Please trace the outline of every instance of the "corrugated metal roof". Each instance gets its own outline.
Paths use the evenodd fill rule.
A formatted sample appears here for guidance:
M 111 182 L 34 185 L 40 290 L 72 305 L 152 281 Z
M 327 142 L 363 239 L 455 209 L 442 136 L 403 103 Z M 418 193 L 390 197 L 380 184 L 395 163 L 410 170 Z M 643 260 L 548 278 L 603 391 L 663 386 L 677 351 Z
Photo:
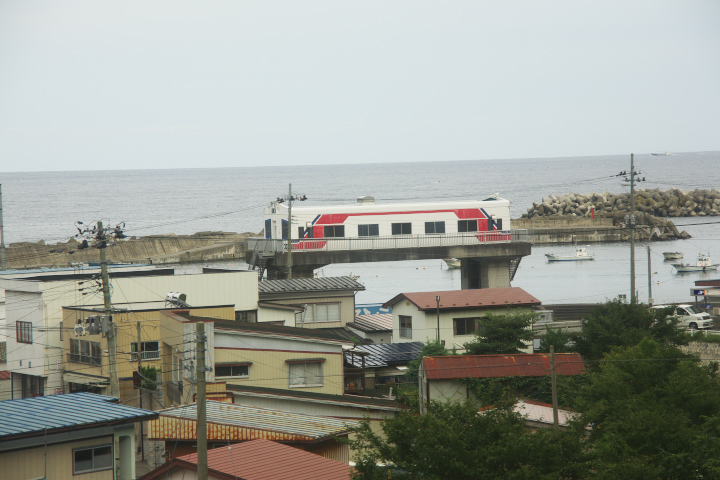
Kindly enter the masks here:
M 475 355 L 428 356 L 423 358 L 423 368 L 428 379 L 434 380 L 441 379 L 482 378 L 521 376 L 545 376 L 550 375 L 550 355 L 543 353 L 533 354 Z M 576 353 L 561 353 L 555 355 L 556 370 L 558 375 L 578 375 L 584 373 L 584 363 L 582 357 Z
M 340 277 L 302 278 L 278 280 L 267 280 L 263 281 L 258 284 L 258 290 L 260 294 L 298 292 L 323 291 L 338 291 L 347 290 L 360 291 L 365 290 L 365 287 L 353 278 L 348 276 L 342 276 Z
M 227 320 L 211 319 L 214 323 L 215 330 L 225 330 L 268 333 L 293 337 L 312 338 L 322 340 L 326 340 L 335 341 L 343 343 L 354 343 L 359 337 L 343 328 L 339 332 L 335 329 L 313 328 L 303 328 L 278 325 L 268 322 L 244 322 L 232 320 Z
M 396 365 L 404 365 L 419 358 L 424 346 L 423 342 L 406 342 L 404 343 L 377 344 L 359 345 L 354 349 L 369 354 L 365 356 L 365 367 L 384 367 Z M 361 357 L 357 356 L 346 355 L 346 358 L 356 367 L 362 367 L 362 361 Z
M 63 394 L 12 400 L 0 401 L 0 441 L 10 437 L 43 434 L 46 430 L 49 434 L 54 430 L 72 428 L 84 428 L 99 424 L 110 422 L 132 422 L 157 417 L 155 412 L 116 403 L 116 398 L 103 395 L 81 392 L 82 393 Z
M 439 309 L 443 310 L 452 309 L 485 308 L 502 307 L 524 305 L 528 306 L 541 304 L 541 301 L 519 287 L 507 287 L 503 288 L 492 288 L 461 290 L 425 292 L 406 292 L 398 295 L 384 305 L 391 306 L 406 298 L 421 310 L 433 310 L 437 309 L 436 296 L 440 297 Z
M 357 422 L 317 416 L 301 414 L 208 400 L 207 404 L 208 438 L 215 440 L 246 440 L 258 438 L 286 441 L 310 441 L 345 433 L 352 426 L 356 426 Z M 149 422 L 149 437 L 157 439 L 196 439 L 197 404 L 191 404 L 160 411 L 158 419 Z
M 341 462 L 333 460 L 293 447 L 266 440 L 255 440 L 248 442 L 220 447 L 208 451 L 208 468 L 213 471 L 246 480 L 350 480 L 351 476 L 350 466 Z M 182 461 L 197 465 L 197 452 L 177 458 Z
M 379 313 L 377 314 L 356 315 L 354 321 L 347 325 L 351 327 L 366 332 L 393 331 L 393 314 Z

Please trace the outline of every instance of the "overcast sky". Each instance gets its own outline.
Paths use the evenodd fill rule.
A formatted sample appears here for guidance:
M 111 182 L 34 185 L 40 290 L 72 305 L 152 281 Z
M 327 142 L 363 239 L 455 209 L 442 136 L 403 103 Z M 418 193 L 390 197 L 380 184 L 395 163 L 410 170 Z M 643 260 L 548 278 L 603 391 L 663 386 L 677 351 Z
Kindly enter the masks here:
M 0 171 L 198 167 L 475 159 L 617 154 L 630 152 L 720 150 L 720 0 L 434 0 L 257 0 L 200 1 L 0 0 Z

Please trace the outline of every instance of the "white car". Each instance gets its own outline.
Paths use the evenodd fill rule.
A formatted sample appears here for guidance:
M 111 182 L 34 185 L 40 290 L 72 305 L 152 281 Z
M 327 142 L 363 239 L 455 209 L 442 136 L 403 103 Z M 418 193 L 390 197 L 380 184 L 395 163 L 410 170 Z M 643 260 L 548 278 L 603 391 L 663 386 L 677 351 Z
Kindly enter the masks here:
M 658 310 L 667 309 L 671 309 L 669 315 L 670 316 L 678 319 L 680 326 L 690 329 L 707 329 L 712 328 L 713 324 L 712 318 L 707 312 L 703 312 L 693 305 L 687 304 L 682 304 L 678 305 L 656 305 L 651 308 Z

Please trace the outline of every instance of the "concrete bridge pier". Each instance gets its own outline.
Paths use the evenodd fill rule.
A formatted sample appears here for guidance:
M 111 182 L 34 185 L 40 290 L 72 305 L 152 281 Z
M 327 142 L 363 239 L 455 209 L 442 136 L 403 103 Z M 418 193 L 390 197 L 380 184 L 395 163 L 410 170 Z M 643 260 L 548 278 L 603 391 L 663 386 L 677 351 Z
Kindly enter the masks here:
M 499 258 L 463 258 L 461 261 L 461 289 L 498 288 L 510 286 L 511 276 L 511 263 L 509 259 Z

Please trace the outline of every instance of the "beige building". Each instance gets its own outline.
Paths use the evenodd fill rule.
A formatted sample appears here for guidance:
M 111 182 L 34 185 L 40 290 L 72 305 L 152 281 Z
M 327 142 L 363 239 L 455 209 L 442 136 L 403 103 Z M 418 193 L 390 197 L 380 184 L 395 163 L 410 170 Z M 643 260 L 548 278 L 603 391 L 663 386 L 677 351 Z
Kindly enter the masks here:
M 383 306 L 392 308 L 394 319 L 392 338 L 394 342 L 421 342 L 426 343 L 440 339 L 448 349 L 464 350 L 464 345 L 475 338 L 480 319 L 490 313 L 530 310 L 539 306 L 541 302 L 521 288 L 515 287 L 465 290 L 422 292 L 408 292 L 399 294 L 389 301 Z
M 153 412 L 115 403 L 112 398 L 88 393 L 76 393 L 14 400 L 0 401 L 0 454 L 1 478 L 10 480 L 41 479 L 132 480 L 136 479 L 135 464 L 135 423 L 156 418 L 157 414 Z

